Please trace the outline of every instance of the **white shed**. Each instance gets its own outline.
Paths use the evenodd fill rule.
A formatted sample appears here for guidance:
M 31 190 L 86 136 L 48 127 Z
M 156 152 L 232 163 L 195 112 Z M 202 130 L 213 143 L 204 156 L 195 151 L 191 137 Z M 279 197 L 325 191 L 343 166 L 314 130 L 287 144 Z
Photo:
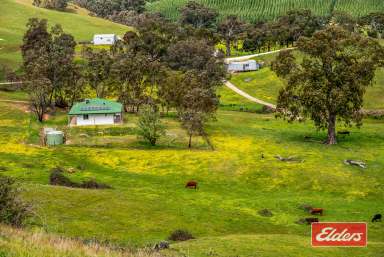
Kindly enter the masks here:
M 96 34 L 98 35 L 94 35 L 93 40 L 93 44 L 96 45 L 111 45 L 115 44 L 118 38 L 117 37 L 115 34 Z
M 239 72 L 250 71 L 254 71 L 260 69 L 260 64 L 259 64 L 254 60 L 246 60 L 248 61 L 236 62 L 230 62 L 228 65 L 228 71 L 231 72 Z

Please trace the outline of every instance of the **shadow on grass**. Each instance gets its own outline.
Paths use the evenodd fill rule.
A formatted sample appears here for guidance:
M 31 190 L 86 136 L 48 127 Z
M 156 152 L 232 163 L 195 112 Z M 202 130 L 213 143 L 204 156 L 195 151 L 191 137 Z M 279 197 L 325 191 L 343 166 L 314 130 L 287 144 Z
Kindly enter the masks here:
M 194 150 L 212 152 L 211 148 L 207 145 L 192 146 L 191 148 L 188 148 L 187 144 L 183 145 L 184 144 L 174 144 L 172 145 L 160 144 L 153 146 L 148 143 L 140 141 L 131 144 L 127 144 L 126 147 L 119 143 L 115 144 L 72 144 L 65 146 L 68 147 L 81 147 L 94 149 L 96 148 L 103 149 L 126 150 L 150 150 L 148 151 L 155 150 Z

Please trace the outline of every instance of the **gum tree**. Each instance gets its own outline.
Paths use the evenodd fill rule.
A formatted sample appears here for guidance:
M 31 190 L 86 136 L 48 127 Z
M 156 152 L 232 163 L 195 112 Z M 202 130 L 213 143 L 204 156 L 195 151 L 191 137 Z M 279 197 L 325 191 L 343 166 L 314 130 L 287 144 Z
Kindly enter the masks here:
M 362 123 L 362 117 L 359 112 L 363 105 L 363 98 L 367 88 L 373 81 L 377 67 L 383 64 L 384 57 L 384 51 L 377 41 L 349 32 L 338 26 L 331 26 L 323 30 L 316 32 L 311 38 L 303 37 L 298 40 L 298 50 L 304 56 L 302 61 L 297 60 L 290 52 L 282 52 L 272 65 L 273 70 L 281 77 L 287 80 L 287 85 L 279 91 L 277 109 L 278 115 L 286 118 L 290 121 L 299 120 L 303 118 L 310 118 L 318 129 L 328 129 L 327 144 L 336 144 L 336 121 L 342 122 L 348 126 L 355 124 L 359 127 Z

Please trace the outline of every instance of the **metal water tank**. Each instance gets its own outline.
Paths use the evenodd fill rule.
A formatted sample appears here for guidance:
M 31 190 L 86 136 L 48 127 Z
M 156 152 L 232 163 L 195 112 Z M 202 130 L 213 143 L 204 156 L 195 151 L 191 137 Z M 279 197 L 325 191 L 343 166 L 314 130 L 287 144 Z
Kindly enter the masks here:
M 61 131 L 48 131 L 46 134 L 46 143 L 49 147 L 50 146 L 60 145 L 64 143 L 64 133 Z

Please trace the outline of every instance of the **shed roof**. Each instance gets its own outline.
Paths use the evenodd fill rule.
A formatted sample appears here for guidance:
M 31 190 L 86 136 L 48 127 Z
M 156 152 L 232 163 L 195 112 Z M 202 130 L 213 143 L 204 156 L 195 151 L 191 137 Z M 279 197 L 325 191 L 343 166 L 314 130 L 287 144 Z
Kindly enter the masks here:
M 120 113 L 122 110 L 122 104 L 117 102 L 104 99 L 96 98 L 92 99 L 86 99 L 85 101 L 74 104 L 71 109 L 69 113 L 69 115 L 73 115 L 94 114 L 101 114 L 116 113 Z
M 116 34 L 95 34 L 94 37 L 116 37 Z
M 257 63 L 256 60 L 247 60 L 245 61 L 233 61 L 228 64 L 246 64 Z

